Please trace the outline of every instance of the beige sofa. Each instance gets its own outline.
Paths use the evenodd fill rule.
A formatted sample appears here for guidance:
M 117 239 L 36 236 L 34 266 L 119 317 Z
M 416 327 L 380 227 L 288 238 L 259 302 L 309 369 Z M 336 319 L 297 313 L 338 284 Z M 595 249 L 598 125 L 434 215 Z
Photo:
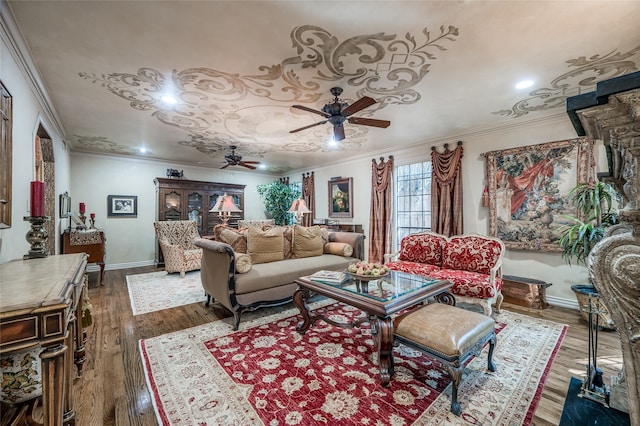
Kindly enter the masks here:
M 357 233 L 328 231 L 317 226 L 307 227 L 296 225 L 286 227 L 268 225 L 263 227 L 257 226 L 238 229 L 217 226 L 214 232 L 215 240 L 205 239 L 197 239 L 194 244 L 203 250 L 201 273 L 202 284 L 207 296 L 207 307 L 213 298 L 232 312 L 234 316 L 234 330 L 238 329 L 241 313 L 264 307 L 280 305 L 291 301 L 297 286 L 293 281 L 302 276 L 309 275 L 319 270 L 343 270 L 351 263 L 363 259 L 363 234 Z

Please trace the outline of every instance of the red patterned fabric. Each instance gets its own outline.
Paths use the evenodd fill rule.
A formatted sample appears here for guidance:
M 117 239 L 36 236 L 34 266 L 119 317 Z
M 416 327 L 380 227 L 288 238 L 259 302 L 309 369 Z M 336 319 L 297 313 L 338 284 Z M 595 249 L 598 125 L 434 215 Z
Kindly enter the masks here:
M 424 263 L 413 262 L 407 261 L 396 261 L 392 262 L 389 262 L 385 264 L 390 270 L 394 270 L 423 276 L 428 276 L 435 271 L 439 271 L 440 269 L 438 266 Z
M 458 237 L 451 237 L 445 246 L 443 251 L 442 268 L 476 272 L 486 274 L 490 274 L 490 270 L 495 267 L 502 255 L 502 247 L 500 242 L 478 236 L 462 236 Z
M 451 281 L 453 285 L 451 292 L 456 295 L 485 299 L 494 297 L 502 288 L 502 279 L 496 276 L 495 287 L 492 285 L 490 275 L 476 272 L 448 269 L 441 269 L 428 274 L 432 278 Z
M 404 261 L 427 263 L 432 265 L 441 266 L 443 249 L 446 242 L 446 237 L 425 233 L 410 235 L 402 239 L 399 256 L 399 260 Z

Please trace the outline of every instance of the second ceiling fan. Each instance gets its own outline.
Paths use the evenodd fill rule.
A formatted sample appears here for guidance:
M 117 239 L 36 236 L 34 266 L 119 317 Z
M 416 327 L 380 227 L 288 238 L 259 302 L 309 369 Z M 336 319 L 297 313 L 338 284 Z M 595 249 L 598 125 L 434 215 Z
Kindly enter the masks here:
M 350 105 L 338 98 L 343 91 L 342 88 L 334 87 L 330 91 L 334 98 L 333 102 L 325 104 L 320 111 L 301 105 L 294 105 L 291 107 L 310 112 L 324 116 L 325 120 L 290 131 L 290 133 L 295 133 L 313 127 L 327 123 L 333 125 L 335 141 L 342 141 L 345 137 L 345 133 L 343 125 L 345 121 L 354 124 L 384 128 L 390 126 L 390 121 L 358 117 L 353 117 L 354 114 L 376 103 L 376 101 L 372 98 L 365 96 Z

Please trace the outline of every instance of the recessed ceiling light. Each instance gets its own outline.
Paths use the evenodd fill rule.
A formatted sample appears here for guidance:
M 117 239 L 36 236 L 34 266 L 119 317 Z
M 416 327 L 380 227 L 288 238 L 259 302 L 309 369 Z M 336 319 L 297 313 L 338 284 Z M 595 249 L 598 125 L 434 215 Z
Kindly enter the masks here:
M 142 147 L 140 149 L 139 147 L 139 152 L 141 153 L 145 153 L 147 152 L 146 148 Z
M 265 169 L 267 168 L 265 164 L 259 164 L 258 167 L 260 169 Z
M 532 80 L 524 80 L 519 82 L 515 85 L 516 90 L 517 89 L 523 89 L 528 88 L 534 85 L 534 81 Z
M 161 97 L 161 99 L 162 101 L 168 104 L 175 104 L 177 103 L 177 99 L 174 97 L 170 95 L 165 95 Z

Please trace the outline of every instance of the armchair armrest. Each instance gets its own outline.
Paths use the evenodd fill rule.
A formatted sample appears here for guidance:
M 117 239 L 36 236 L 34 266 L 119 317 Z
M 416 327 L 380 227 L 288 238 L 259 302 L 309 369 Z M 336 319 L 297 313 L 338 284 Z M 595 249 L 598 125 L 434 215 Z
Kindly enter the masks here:
M 386 264 L 392 261 L 398 260 L 397 259 L 400 252 L 401 251 L 396 251 L 396 252 L 383 255 L 383 264 Z

